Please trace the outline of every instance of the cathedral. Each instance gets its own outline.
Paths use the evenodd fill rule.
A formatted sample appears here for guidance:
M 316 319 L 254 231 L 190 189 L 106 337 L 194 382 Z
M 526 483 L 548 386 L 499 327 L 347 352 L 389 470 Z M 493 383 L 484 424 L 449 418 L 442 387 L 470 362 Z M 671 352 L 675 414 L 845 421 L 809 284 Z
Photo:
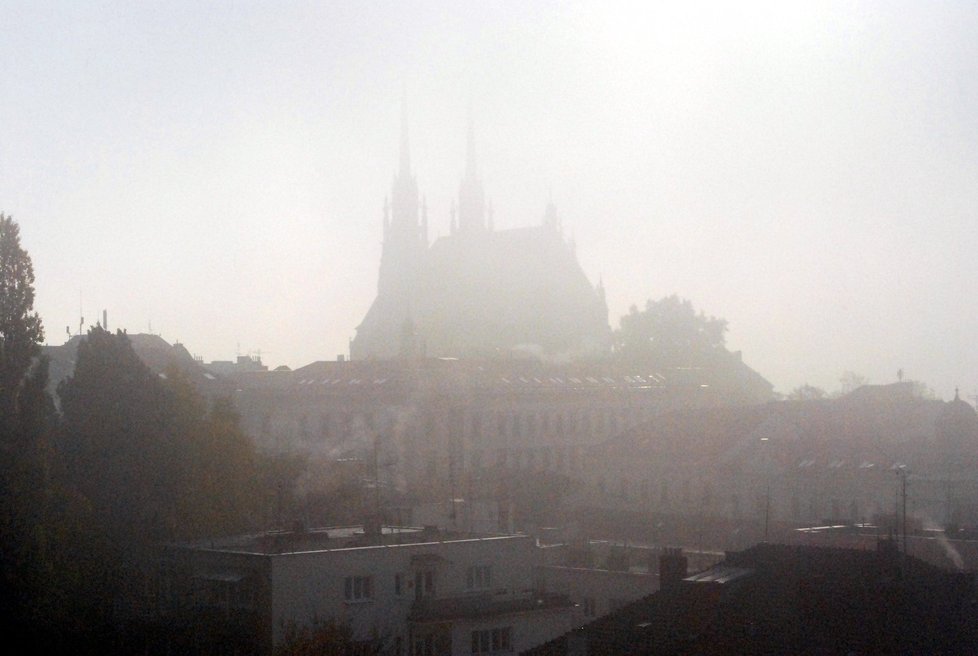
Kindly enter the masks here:
M 494 230 L 491 204 L 488 208 L 478 174 L 472 125 L 468 129 L 467 163 L 457 202 L 452 205 L 449 235 L 429 243 L 427 206 L 419 197 L 418 184 L 411 170 L 406 113 L 402 112 L 400 163 L 384 210 L 382 251 L 377 295 L 351 341 L 350 354 L 353 360 L 419 357 L 505 358 L 528 357 L 551 361 L 569 361 L 609 353 L 611 338 L 603 286 L 590 284 L 576 259 L 573 244 L 564 239 L 555 207 L 550 203 L 539 225 L 506 230 Z

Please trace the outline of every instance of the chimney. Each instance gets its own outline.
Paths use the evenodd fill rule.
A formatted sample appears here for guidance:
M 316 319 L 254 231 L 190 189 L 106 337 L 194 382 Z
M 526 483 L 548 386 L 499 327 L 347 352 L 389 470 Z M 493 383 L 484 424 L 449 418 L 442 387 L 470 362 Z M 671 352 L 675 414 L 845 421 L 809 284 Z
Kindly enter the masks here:
M 683 553 L 681 548 L 672 548 L 666 547 L 663 551 L 659 558 L 659 581 L 661 590 L 670 590 L 676 588 L 683 579 L 687 577 L 688 573 L 688 559 Z
M 102 328 L 107 331 L 108 331 L 107 317 L 107 310 L 103 308 L 102 319 Z

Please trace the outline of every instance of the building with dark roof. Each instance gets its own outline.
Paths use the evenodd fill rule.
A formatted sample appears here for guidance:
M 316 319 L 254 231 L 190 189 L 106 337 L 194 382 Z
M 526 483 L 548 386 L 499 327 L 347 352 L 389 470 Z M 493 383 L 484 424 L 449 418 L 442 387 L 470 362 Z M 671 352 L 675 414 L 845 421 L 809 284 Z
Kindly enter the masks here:
M 232 391 L 227 381 L 223 376 L 208 369 L 180 343 L 171 344 L 158 335 L 141 333 L 125 333 L 135 353 L 146 366 L 160 377 L 166 377 L 168 370 L 178 370 L 203 394 L 211 396 L 228 396 Z M 77 358 L 78 345 L 87 337 L 84 335 L 74 335 L 61 345 L 44 345 L 42 351 L 49 361 L 48 391 L 57 399 L 56 391 L 59 383 L 73 374 Z
M 978 641 L 978 614 L 974 573 L 951 573 L 900 553 L 892 541 L 882 541 L 874 551 L 816 547 L 761 544 L 739 552 L 730 552 L 718 566 L 667 585 L 658 592 L 546 644 L 523 653 L 533 656 L 577 655 L 772 654 L 846 655 L 853 654 L 972 654 Z

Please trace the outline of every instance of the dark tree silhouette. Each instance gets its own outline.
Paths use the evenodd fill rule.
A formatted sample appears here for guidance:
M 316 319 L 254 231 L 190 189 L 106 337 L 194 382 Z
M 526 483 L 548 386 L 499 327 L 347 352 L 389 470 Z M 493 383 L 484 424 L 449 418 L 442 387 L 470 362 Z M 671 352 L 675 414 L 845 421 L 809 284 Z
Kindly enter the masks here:
M 45 516 L 50 492 L 46 463 L 46 439 L 54 417 L 54 407 L 46 390 L 48 362 L 40 356 L 43 331 L 40 319 L 34 309 L 34 273 L 30 257 L 20 244 L 18 225 L 10 217 L 0 214 L 0 629 L 8 639 L 19 637 L 28 642 L 45 633 L 45 603 L 51 600 L 45 593 L 48 583 L 50 541 L 45 534 Z
M 148 591 L 155 571 L 157 548 L 161 543 L 224 534 L 254 528 L 269 494 L 261 489 L 260 460 L 251 441 L 239 430 L 237 417 L 227 403 L 219 400 L 211 408 L 179 369 L 168 370 L 162 377 L 148 368 L 137 356 L 126 333 L 112 334 L 96 326 L 79 345 L 74 373 L 59 386 L 63 417 L 60 442 L 65 484 L 82 500 L 72 520 L 84 515 L 86 530 L 79 531 L 70 548 L 78 565 L 71 577 L 79 583 L 73 597 L 88 602 L 84 611 L 91 623 L 111 633 L 126 618 L 125 613 L 153 603 Z
M 34 295 L 34 273 L 30 257 L 20 244 L 19 227 L 11 217 L 0 214 L 0 436 L 9 437 L 12 433 L 11 423 L 17 416 L 20 394 L 30 371 L 40 353 L 40 346 L 43 339 L 43 330 L 40 318 L 33 309 Z
M 792 390 L 787 396 L 787 400 L 800 401 L 818 400 L 827 398 L 828 394 L 821 388 L 806 383 Z
M 617 355 L 623 359 L 654 364 L 660 366 L 685 366 L 709 364 L 719 354 L 724 352 L 726 321 L 694 310 L 692 302 L 672 294 L 657 301 L 648 300 L 642 312 L 635 305 L 621 318 L 620 327 L 615 334 L 615 346 Z

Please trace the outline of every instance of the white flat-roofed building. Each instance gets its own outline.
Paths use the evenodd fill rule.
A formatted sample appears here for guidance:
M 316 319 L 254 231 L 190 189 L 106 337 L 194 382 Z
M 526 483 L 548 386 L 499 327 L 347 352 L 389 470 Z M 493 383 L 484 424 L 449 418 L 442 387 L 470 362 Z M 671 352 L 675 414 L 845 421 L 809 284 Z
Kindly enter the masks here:
M 389 654 L 455 654 L 516 653 L 568 631 L 574 625 L 575 607 L 566 596 L 539 592 L 533 572 L 542 559 L 535 539 L 522 535 L 479 536 L 420 528 L 384 527 L 366 531 L 361 527 L 336 527 L 324 529 L 271 533 L 168 547 L 163 567 L 164 607 L 176 626 L 182 626 L 199 644 L 206 640 L 234 653 L 268 653 L 283 642 L 290 627 L 312 626 L 319 620 L 348 626 L 355 641 Z

